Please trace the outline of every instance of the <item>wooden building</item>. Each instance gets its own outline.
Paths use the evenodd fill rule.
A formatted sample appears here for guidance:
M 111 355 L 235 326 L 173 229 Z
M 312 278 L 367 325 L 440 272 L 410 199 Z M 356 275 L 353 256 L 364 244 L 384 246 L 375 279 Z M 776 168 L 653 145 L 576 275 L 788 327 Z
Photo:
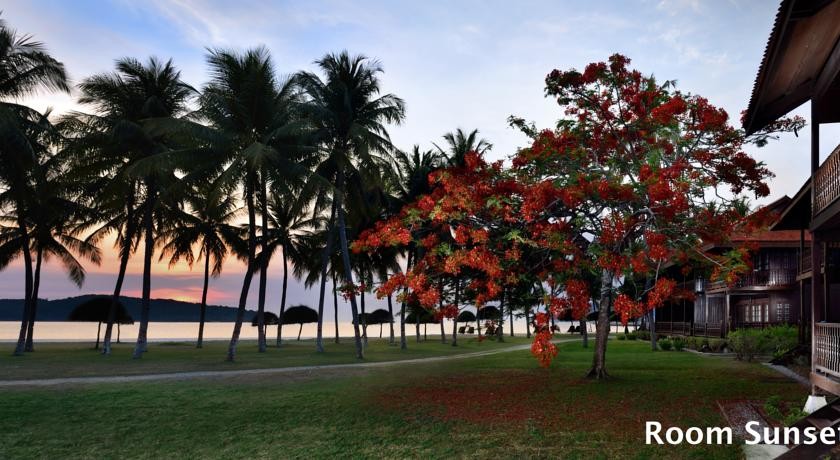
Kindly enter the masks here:
M 801 318 L 809 316 L 804 307 L 809 308 L 809 303 L 803 303 L 800 294 L 799 261 L 803 243 L 801 231 L 782 230 L 763 232 L 749 236 L 733 236 L 732 240 L 734 244 L 750 242 L 759 248 L 752 256 L 753 270 L 742 276 L 734 283 L 728 284 L 722 281 L 710 282 L 700 279 L 692 279 L 684 282 L 681 289 L 694 291 L 694 299 L 679 299 L 656 310 L 656 331 L 663 334 L 692 335 L 714 337 L 725 337 L 727 332 L 741 328 L 761 328 L 775 325 L 788 324 L 799 325 Z M 787 196 L 769 205 L 771 212 L 777 212 L 786 208 L 792 200 Z M 705 248 L 712 252 L 729 250 L 729 246 Z M 808 234 L 803 234 L 809 242 Z
M 811 381 L 814 387 L 840 395 L 840 199 L 840 146 L 820 146 L 820 125 L 840 122 L 840 0 L 783 0 L 780 6 L 756 80 L 749 106 L 744 118 L 744 128 L 749 133 L 756 132 L 806 102 L 810 102 L 810 146 L 802 145 L 801 150 L 790 154 L 810 159 L 810 176 L 782 213 L 781 219 L 771 229 L 799 231 L 805 248 L 801 254 L 799 281 L 803 287 L 804 297 L 810 297 L 812 358 Z M 805 243 L 805 231 L 811 231 L 812 239 Z

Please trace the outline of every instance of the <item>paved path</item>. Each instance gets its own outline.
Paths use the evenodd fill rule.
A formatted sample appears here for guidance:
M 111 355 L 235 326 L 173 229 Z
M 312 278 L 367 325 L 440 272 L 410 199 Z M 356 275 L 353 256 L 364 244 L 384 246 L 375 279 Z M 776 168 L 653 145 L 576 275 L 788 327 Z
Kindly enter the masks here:
M 199 371 L 138 375 L 116 376 L 72 377 L 63 378 L 18 380 L 0 380 L 0 388 L 65 385 L 70 384 L 85 384 L 118 383 L 166 380 L 181 380 L 198 378 L 242 376 L 306 372 L 326 370 L 365 368 L 373 368 L 407 364 L 414 364 L 472 358 L 530 349 L 531 344 L 524 344 L 499 349 L 443 356 L 376 362 L 364 362 L 341 364 L 251 369 L 224 371 Z M 553 342 L 557 344 L 579 341 L 581 339 L 566 339 Z

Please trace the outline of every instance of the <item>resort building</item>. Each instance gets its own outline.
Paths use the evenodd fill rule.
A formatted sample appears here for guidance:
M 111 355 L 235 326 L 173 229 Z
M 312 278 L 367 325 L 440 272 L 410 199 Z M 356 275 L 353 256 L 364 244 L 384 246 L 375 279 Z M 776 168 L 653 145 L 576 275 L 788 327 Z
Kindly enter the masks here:
M 840 395 L 840 199 L 840 146 L 820 146 L 820 125 L 840 122 L 840 1 L 802 0 L 785 0 L 781 4 L 758 72 L 749 106 L 742 122 L 747 133 L 754 133 L 806 102 L 810 102 L 810 147 L 802 146 L 803 151 L 810 151 L 810 176 L 799 191 L 787 205 L 772 230 L 810 231 L 812 237 L 802 252 L 799 278 L 805 297 L 810 297 L 811 321 L 812 365 L 810 379 L 814 388 Z M 804 152 L 791 152 L 805 159 Z

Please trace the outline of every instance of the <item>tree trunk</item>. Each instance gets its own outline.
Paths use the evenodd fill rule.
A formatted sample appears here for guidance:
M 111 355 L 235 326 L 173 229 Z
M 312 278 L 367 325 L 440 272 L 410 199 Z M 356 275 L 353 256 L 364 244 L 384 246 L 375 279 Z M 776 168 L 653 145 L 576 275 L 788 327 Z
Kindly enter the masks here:
M 439 308 L 442 314 L 443 308 L 443 303 L 444 299 L 443 284 L 442 279 L 439 283 Z M 446 344 L 446 338 L 444 324 L 444 319 L 442 315 L 440 317 L 440 331 L 441 337 L 440 339 L 442 344 Z
M 33 283 L 32 260 L 30 249 L 30 244 L 28 230 L 23 217 L 19 215 L 18 222 L 18 228 L 21 239 L 21 249 L 24 260 L 25 282 L 24 288 L 25 292 L 24 306 L 21 318 L 21 323 L 19 336 L 16 347 L 13 354 L 16 356 L 20 356 L 24 354 L 26 336 L 28 329 L 28 321 L 30 316 L 31 306 L 31 299 Z
M 526 336 L 527 338 L 531 338 L 531 330 L 530 309 L 530 305 L 525 308 L 526 331 Z
M 117 323 L 117 342 L 119 345 L 120 341 L 120 337 L 121 331 L 120 323 Z
M 147 334 L 149 318 L 151 282 L 151 266 L 154 247 L 154 226 L 153 217 L 155 202 L 154 193 L 155 195 L 154 187 L 150 184 L 147 191 L 149 196 L 145 205 L 144 216 L 144 254 L 142 284 L 141 315 L 138 335 L 133 355 L 133 359 L 139 359 L 147 349 Z
M 381 340 L 382 336 L 382 335 L 384 323 L 380 323 L 380 330 L 379 337 Z
M 361 322 L 362 332 L 363 344 L 366 348 L 368 346 L 367 325 L 367 318 L 365 306 L 365 292 L 363 289 L 360 295 L 361 301 Z
M 401 335 L 400 342 L 400 348 L 403 350 L 407 349 L 407 342 L 405 324 L 405 317 L 406 309 L 407 305 L 405 300 L 405 296 L 407 289 L 403 288 L 403 300 L 401 301 L 400 322 L 400 331 Z M 406 274 L 409 270 L 411 265 L 412 253 L 410 248 L 407 255 L 406 266 Z
M 132 242 L 135 230 L 134 225 L 134 213 L 133 200 L 134 192 L 132 188 L 132 192 L 127 202 L 125 232 L 123 236 L 123 244 L 120 248 L 120 263 L 118 275 L 109 311 L 103 343 L 102 354 L 107 356 L 111 354 L 111 340 L 114 323 L 116 319 L 117 307 L 129 260 L 131 253 Z
M 611 275 L 607 270 L 602 271 L 601 296 L 596 326 L 595 349 L 592 367 L 587 374 L 588 378 L 603 379 L 608 377 L 606 366 L 605 358 L 610 325 L 609 316 L 612 303 L 612 289 L 613 279 Z
M 388 311 L 390 316 L 389 327 L 390 331 L 389 340 L 389 345 L 395 345 L 395 336 L 393 316 L 393 309 L 392 296 L 390 293 L 387 298 Z
M 455 281 L 455 287 L 454 304 L 456 308 L 456 316 L 453 320 L 453 324 L 452 337 L 453 337 L 452 346 L 458 346 L 457 339 L 457 327 L 458 323 L 457 319 L 457 315 L 460 310 L 460 278 L 456 276 Z
M 209 265 L 210 257 L 209 248 L 205 247 L 205 256 L 204 277 L 202 297 L 200 308 L 199 328 L 198 333 L 197 348 L 203 348 L 203 335 L 206 315 L 207 303 L 207 296 L 209 284 Z
M 344 173 L 340 170 L 338 174 L 338 179 L 337 208 L 339 225 L 338 226 L 343 263 L 344 267 L 345 281 L 349 286 L 354 286 L 347 239 L 345 223 L 345 214 L 342 203 L 344 192 Z M 360 335 L 358 324 L 358 309 L 354 291 L 350 295 L 351 310 L 354 326 L 354 337 L 356 349 L 356 355 L 358 359 L 364 359 L 364 351 Z
M 504 342 L 503 323 L 506 292 L 504 288 L 502 291 L 499 307 L 500 316 L 499 317 L 499 323 L 496 329 L 497 340 L 500 342 Z M 550 314 L 551 318 L 554 316 Z
M 482 337 L 480 323 L 479 314 L 480 310 L 477 305 L 476 308 L 476 325 L 478 336 L 480 339 Z
M 333 292 L 334 314 L 334 340 L 336 344 L 340 343 L 339 325 L 338 312 L 338 298 L 336 277 L 334 271 L 332 274 Z
M 579 327 L 581 331 L 583 348 L 588 348 L 588 336 L 587 323 L 585 319 L 581 319 L 579 323 Z
M 30 352 L 34 351 L 34 327 L 37 315 L 38 299 L 43 255 L 43 251 L 39 246 L 36 252 L 36 259 L 33 286 L 33 291 L 31 299 L 30 315 L 28 325 L 27 336 L 25 346 L 25 352 Z
M 327 230 L 327 239 L 325 247 L 322 254 L 321 263 L 321 278 L 318 311 L 318 317 L 316 341 L 316 350 L 319 354 L 324 352 L 323 343 L 323 316 L 325 296 L 325 291 L 328 267 L 333 244 L 336 210 L 336 201 L 334 197 L 331 207 L 331 212 Z
M 283 271 L 283 280 L 281 298 L 280 314 L 278 318 L 276 346 L 280 347 L 282 343 L 282 336 L 283 318 L 285 311 L 287 290 L 288 278 L 288 260 L 285 246 L 282 248 L 283 254 L 282 253 Z
M 260 185 L 259 199 L 261 218 L 261 233 L 262 231 L 261 246 L 262 258 L 260 266 L 260 273 L 258 291 L 258 308 L 257 312 L 258 342 L 258 353 L 265 353 L 267 348 L 266 339 L 265 316 L 265 307 L 267 283 L 267 275 L 270 259 L 270 255 L 268 252 L 268 214 L 267 179 L 264 167 L 259 177 Z
M 228 350 L 226 358 L 227 361 L 234 361 L 243 321 L 250 284 L 252 280 L 252 266 L 253 268 L 256 249 L 256 231 L 255 227 L 256 223 L 252 185 L 252 181 L 247 181 L 251 184 L 246 184 L 246 203 L 249 221 L 248 224 L 248 246 L 247 265 L 244 278 L 237 311 L 235 324 Z
M 301 341 L 300 340 L 302 329 L 303 323 L 300 323 L 299 328 L 299 332 L 297 336 L 297 341 Z
M 93 349 L 98 350 L 99 348 L 100 341 L 100 337 L 102 321 L 99 321 L 98 323 L 97 336 L 95 346 L 95 348 Z
M 508 308 L 509 320 L 509 327 L 510 331 L 509 333 L 510 337 L 514 337 L 514 333 L 513 322 L 514 321 L 513 310 L 512 308 Z

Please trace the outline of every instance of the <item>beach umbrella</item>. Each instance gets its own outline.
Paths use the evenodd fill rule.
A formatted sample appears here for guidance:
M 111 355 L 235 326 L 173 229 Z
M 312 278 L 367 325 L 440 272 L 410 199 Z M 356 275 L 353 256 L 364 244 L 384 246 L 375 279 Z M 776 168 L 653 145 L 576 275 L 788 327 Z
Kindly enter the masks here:
M 300 336 L 302 331 L 302 325 L 306 323 L 314 323 L 318 322 L 318 312 L 311 308 L 303 305 L 297 305 L 286 309 L 281 320 L 282 325 L 295 324 L 300 324 L 297 340 L 300 340 Z
M 492 306 L 485 306 L 478 310 L 477 320 L 500 320 L 500 310 L 496 307 Z
M 108 316 L 113 298 L 110 296 L 96 296 L 80 303 L 69 313 L 67 320 L 77 322 L 97 322 L 98 324 L 96 344 L 95 349 L 99 348 L 101 324 L 108 321 Z M 133 324 L 134 320 L 120 301 L 117 300 L 115 322 L 118 326 L 118 335 L 117 342 L 119 342 L 119 324 Z
M 366 313 L 364 317 L 365 324 L 370 325 L 380 324 L 380 339 L 382 336 L 383 325 L 393 322 L 393 319 L 391 315 L 387 310 L 381 309 L 377 309 L 370 313 Z
M 471 322 L 476 320 L 476 317 L 474 313 L 470 311 L 466 310 L 464 311 L 463 311 L 457 316 L 456 321 L 459 322 Z
M 267 329 L 268 326 L 275 325 L 279 324 L 277 315 L 271 312 L 267 311 L 263 313 L 264 327 Z M 251 321 L 251 325 L 255 327 L 258 326 L 258 314 L 255 314 Z
M 431 323 L 433 324 L 437 324 L 440 322 L 429 311 L 421 307 L 419 307 L 409 312 L 405 319 L 405 323 L 410 324 L 424 324 L 424 341 L 426 337 L 426 325 Z

